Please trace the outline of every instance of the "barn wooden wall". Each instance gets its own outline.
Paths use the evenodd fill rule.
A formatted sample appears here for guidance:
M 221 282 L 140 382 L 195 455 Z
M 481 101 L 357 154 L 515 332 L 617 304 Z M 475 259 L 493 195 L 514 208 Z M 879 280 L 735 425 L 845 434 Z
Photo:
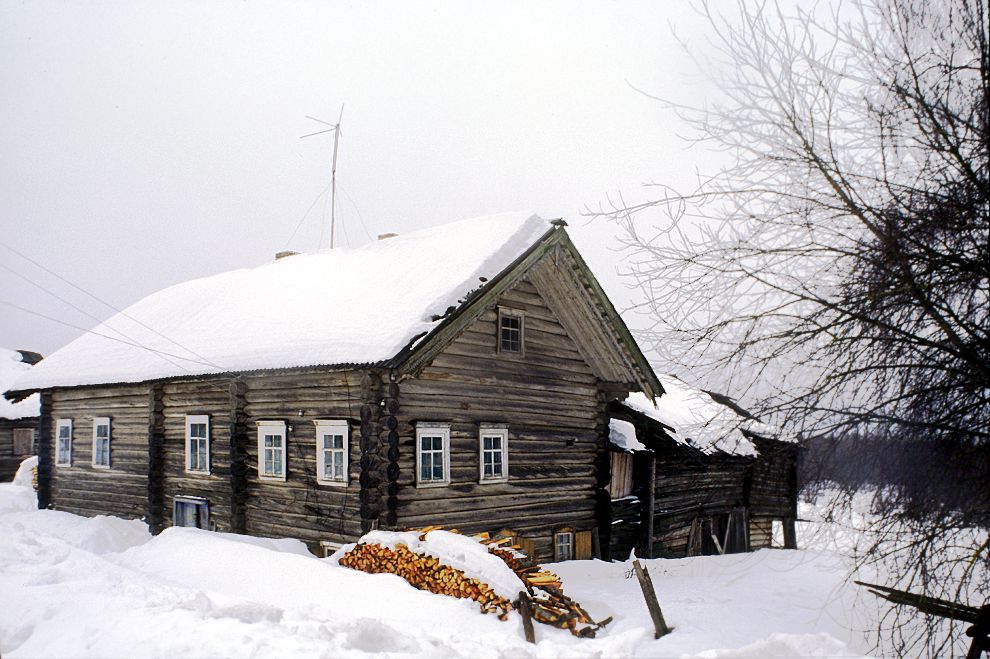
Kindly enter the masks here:
M 148 476 L 148 385 L 117 385 L 111 386 L 53 390 L 51 394 L 50 440 L 46 448 L 51 464 L 51 497 L 56 509 L 87 515 L 109 514 L 127 518 L 140 518 L 146 514 Z M 110 469 L 92 467 L 93 417 L 111 418 Z M 58 419 L 72 418 L 72 467 L 55 465 L 55 437 Z
M 604 403 L 595 375 L 539 292 L 529 281 L 523 280 L 503 295 L 498 304 L 525 312 L 525 356 L 496 352 L 497 311 L 488 310 L 416 377 L 400 382 L 398 416 L 402 448 L 397 500 L 398 526 L 444 523 L 471 532 L 509 527 L 534 540 L 537 554 L 542 560 L 552 557 L 552 530 L 565 525 L 585 531 L 596 527 L 596 460 L 604 454 Z M 419 420 L 451 424 L 451 483 L 448 487 L 420 488 L 415 487 L 415 424 Z M 478 429 L 481 422 L 509 425 L 509 482 L 479 485 Z
M 682 556 L 687 554 L 689 537 L 694 518 L 701 514 L 708 515 L 727 514 L 746 505 L 748 478 L 747 471 L 751 460 L 738 458 L 710 456 L 700 465 L 686 462 L 674 454 L 658 455 L 656 471 L 654 531 L 654 555 Z
M 36 418 L 9 420 L 0 418 L 0 482 L 11 481 L 22 461 L 32 453 L 15 453 L 14 436 L 14 430 L 27 428 L 33 430 L 38 427 L 38 419 Z

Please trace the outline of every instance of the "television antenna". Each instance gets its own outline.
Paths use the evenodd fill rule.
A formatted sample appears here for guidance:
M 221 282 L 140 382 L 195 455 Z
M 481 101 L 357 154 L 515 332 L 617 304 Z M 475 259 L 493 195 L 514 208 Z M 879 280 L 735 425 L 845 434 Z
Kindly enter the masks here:
M 333 249 L 335 241 L 335 203 L 336 181 L 336 174 L 339 139 L 341 132 L 340 128 L 344 106 L 342 104 L 337 124 L 333 124 L 312 116 L 306 115 L 306 118 L 331 127 L 326 129 L 304 135 L 299 139 L 330 133 L 334 133 L 334 139 L 331 174 L 331 221 L 330 248 Z

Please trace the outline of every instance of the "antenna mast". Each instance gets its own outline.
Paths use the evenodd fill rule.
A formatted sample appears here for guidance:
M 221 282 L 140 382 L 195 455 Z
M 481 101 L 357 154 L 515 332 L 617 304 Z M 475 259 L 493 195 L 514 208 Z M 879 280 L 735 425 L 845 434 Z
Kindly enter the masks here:
M 337 124 L 333 124 L 311 116 L 306 115 L 306 118 L 331 127 L 330 128 L 301 136 L 301 140 L 303 138 L 334 132 L 334 141 L 332 158 L 331 179 L 331 225 L 330 248 L 333 249 L 335 245 L 335 208 L 336 176 L 337 162 L 339 139 L 341 132 L 340 128 L 344 106 L 342 104 Z

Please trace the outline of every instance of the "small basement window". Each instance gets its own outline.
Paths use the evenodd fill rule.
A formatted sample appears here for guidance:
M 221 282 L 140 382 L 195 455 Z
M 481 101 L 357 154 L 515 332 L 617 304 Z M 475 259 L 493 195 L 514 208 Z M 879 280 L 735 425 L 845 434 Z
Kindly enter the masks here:
M 110 468 L 111 421 L 109 417 L 98 417 L 94 418 L 93 433 L 93 442 L 92 463 L 93 467 Z
M 59 419 L 57 423 L 56 448 L 56 466 L 71 466 L 71 459 L 72 419 Z
M 207 499 L 199 497 L 178 496 L 174 498 L 173 511 L 173 526 L 209 529 L 209 504 Z
M 258 473 L 260 479 L 286 481 L 286 424 L 282 421 L 258 421 Z
M 210 462 L 209 415 L 186 415 L 186 470 L 191 472 L 210 474 Z
M 481 425 L 479 436 L 479 446 L 480 482 L 505 482 L 508 478 L 508 427 L 502 426 Z
M 498 311 L 498 353 L 513 353 L 524 354 L 524 317 L 522 311 L 500 307 Z
M 554 533 L 554 557 L 555 561 L 574 560 L 574 546 L 575 534 L 573 529 L 562 529 Z
M 348 485 L 348 458 L 349 428 L 347 420 L 316 420 L 317 446 L 317 480 L 321 483 L 333 485 Z
M 419 424 L 416 429 L 417 443 L 417 487 L 442 486 L 449 484 L 449 454 L 450 432 L 449 424 Z

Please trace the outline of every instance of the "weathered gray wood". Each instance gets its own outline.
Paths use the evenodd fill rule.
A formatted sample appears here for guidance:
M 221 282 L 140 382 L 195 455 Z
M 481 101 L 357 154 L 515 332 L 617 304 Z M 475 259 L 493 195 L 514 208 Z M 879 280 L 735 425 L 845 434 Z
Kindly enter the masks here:
M 148 421 L 147 454 L 148 458 L 147 503 L 146 519 L 151 532 L 157 534 L 163 529 L 164 521 L 164 491 L 165 469 L 164 442 L 165 442 L 164 395 L 163 387 L 159 384 L 154 384 L 149 388 L 148 399 Z
M 40 403 L 40 420 L 38 430 L 38 509 L 46 509 L 52 504 L 52 482 L 55 446 L 52 437 L 53 424 L 52 419 L 52 396 L 50 392 L 42 392 Z
M 657 599 L 652 580 L 646 568 L 643 568 L 638 560 L 633 560 L 633 566 L 640 586 L 642 591 L 654 625 L 655 631 L 655 639 L 658 639 L 668 634 L 672 631 L 666 624 L 661 608 Z
M 534 625 L 533 625 L 531 605 L 528 594 L 524 591 L 520 591 L 517 601 L 517 607 L 522 618 L 524 633 L 527 642 L 536 644 Z

